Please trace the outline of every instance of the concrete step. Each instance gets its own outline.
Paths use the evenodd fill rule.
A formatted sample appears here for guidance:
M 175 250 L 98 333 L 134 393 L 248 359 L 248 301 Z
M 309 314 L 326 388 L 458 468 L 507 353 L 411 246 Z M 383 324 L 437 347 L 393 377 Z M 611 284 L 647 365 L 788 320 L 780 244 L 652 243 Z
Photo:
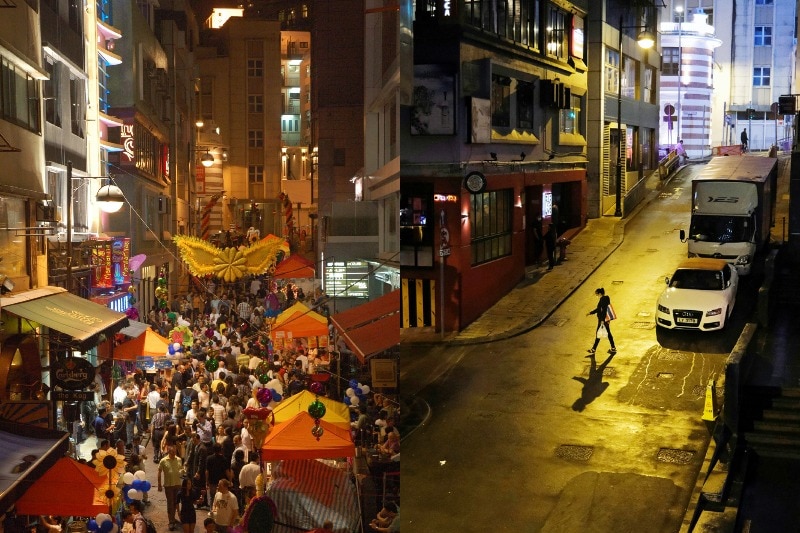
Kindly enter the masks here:
M 783 447 L 794 448 L 800 452 L 800 435 L 781 433 L 771 433 L 749 432 L 745 434 L 745 439 L 749 446 L 750 446 L 758 452 L 763 448 L 774 448 Z
M 770 434 L 774 433 L 779 434 L 783 434 L 800 435 L 800 424 L 792 424 L 785 421 L 777 420 L 756 420 L 753 424 L 753 432 L 761 434 Z
M 800 461 L 800 450 L 796 448 L 789 448 L 782 446 L 759 445 L 753 449 L 759 456 L 764 457 L 776 458 L 794 460 Z
M 782 421 L 788 423 L 793 423 L 800 424 L 800 411 L 787 410 L 769 409 L 762 412 L 761 420 L 768 421 Z

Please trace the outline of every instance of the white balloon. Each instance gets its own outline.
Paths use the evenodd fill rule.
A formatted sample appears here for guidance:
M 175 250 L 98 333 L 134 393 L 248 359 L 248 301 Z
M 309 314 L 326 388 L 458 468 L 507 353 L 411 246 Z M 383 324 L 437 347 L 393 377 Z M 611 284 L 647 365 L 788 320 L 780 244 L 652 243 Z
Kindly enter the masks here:
M 123 480 L 124 484 L 129 485 L 134 481 L 134 474 L 130 472 L 126 472 L 123 476 Z
M 362 393 L 363 394 L 365 395 L 369 393 L 370 391 L 370 387 L 367 385 L 361 385 L 360 389 Z
M 146 475 L 145 471 L 141 470 L 134 472 L 134 477 L 135 479 L 145 481 L 146 479 Z
M 99 513 L 96 517 L 96 523 L 99 525 L 106 521 L 110 521 L 111 520 L 111 516 L 109 514 L 105 513 Z
M 144 494 L 140 491 L 132 488 L 130 489 L 129 489 L 127 493 L 128 497 L 132 500 L 141 500 Z
M 352 407 L 353 406 L 358 406 L 360 402 L 360 398 L 357 397 L 359 396 L 352 396 L 350 402 Z
M 347 388 L 346 391 L 346 395 L 350 397 L 353 397 L 355 394 L 355 392 L 353 388 Z
M 180 350 L 182 346 L 181 343 L 177 342 L 173 343 L 173 349 L 176 351 Z

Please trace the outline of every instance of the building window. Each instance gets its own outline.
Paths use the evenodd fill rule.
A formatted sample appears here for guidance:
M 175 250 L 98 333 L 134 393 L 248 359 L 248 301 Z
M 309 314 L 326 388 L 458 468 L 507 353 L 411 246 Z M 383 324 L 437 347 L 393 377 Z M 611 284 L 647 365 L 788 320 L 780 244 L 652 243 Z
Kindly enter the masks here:
M 619 52 L 608 48 L 606 48 L 605 61 L 605 91 L 608 93 L 619 93 Z
M 287 116 L 281 119 L 281 129 L 282 133 L 295 133 L 299 131 L 299 119 Z
M 568 50 L 568 41 L 567 26 L 568 14 L 557 7 L 551 7 L 549 12 L 548 21 L 548 35 L 546 35 L 547 42 L 546 49 L 547 54 L 562 60 L 566 59 Z
M 433 190 L 432 185 L 424 184 L 415 184 L 401 188 L 400 221 L 400 265 L 406 267 L 429 267 L 433 265 L 434 223 L 433 208 Z
M 466 22 L 470 25 L 528 47 L 538 48 L 538 34 L 540 10 L 540 0 L 530 0 L 526 1 L 514 0 L 463 0 L 463 10 Z M 448 13 L 443 11 L 444 16 L 456 14 L 452 11 Z M 436 9 L 446 9 L 437 7 Z
M 753 87 L 766 87 L 770 86 L 771 67 L 753 67 Z
M 84 133 L 84 108 L 85 104 L 84 91 L 84 80 L 77 78 L 70 78 L 70 92 L 71 126 L 72 133 L 77 136 L 83 137 Z
M 755 26 L 754 35 L 754 46 L 772 46 L 772 26 Z
M 508 76 L 492 75 L 492 82 L 491 103 L 492 121 L 492 126 L 499 127 L 510 127 L 510 93 L 511 80 Z
M 623 57 L 623 69 L 622 84 L 623 96 L 635 99 L 637 98 L 638 80 L 638 62 L 629 57 Z
M 213 110 L 213 78 L 209 77 L 202 77 L 200 83 L 200 116 L 205 120 L 210 120 L 214 117 Z
M 248 77 L 253 78 L 258 78 L 263 77 L 263 59 L 247 59 L 247 73 Z
M 773 0 L 756 0 L 755 3 L 755 5 L 773 5 Z
M 262 148 L 264 145 L 264 135 L 263 130 L 248 130 L 248 146 L 251 148 Z
M 572 134 L 581 135 L 581 97 L 573 94 L 570 98 L 570 108 L 560 110 L 560 132 L 566 134 Z
M 17 125 L 36 133 L 41 133 L 40 110 L 40 85 L 36 80 L 7 60 L 3 57 L 0 66 L 0 105 L 2 109 L 2 118 Z
M 264 168 L 263 165 L 248 165 L 248 181 L 251 183 L 262 183 L 263 181 Z
M 50 79 L 45 81 L 43 90 L 45 113 L 45 119 L 50 123 L 60 127 L 61 122 L 59 102 L 60 102 L 58 91 L 59 87 L 59 79 L 57 74 L 60 69 L 58 65 L 52 60 L 49 59 L 45 61 L 45 69 Z
M 487 192 L 471 195 L 470 216 L 472 265 L 484 263 L 502 257 L 511 255 L 512 217 L 512 189 Z
M 657 91 L 655 86 L 656 76 L 656 70 L 652 67 L 646 67 L 644 73 L 644 81 L 642 85 L 642 92 L 643 90 L 642 98 L 643 102 L 650 103 L 656 103 Z
M 517 118 L 517 124 L 520 129 L 533 129 L 534 105 L 534 87 L 533 83 L 521 81 L 517 81 L 516 90 Z
M 248 113 L 263 113 L 263 95 L 248 95 Z
M 680 49 L 676 47 L 666 47 L 662 49 L 662 75 L 667 76 L 677 76 L 680 72 Z

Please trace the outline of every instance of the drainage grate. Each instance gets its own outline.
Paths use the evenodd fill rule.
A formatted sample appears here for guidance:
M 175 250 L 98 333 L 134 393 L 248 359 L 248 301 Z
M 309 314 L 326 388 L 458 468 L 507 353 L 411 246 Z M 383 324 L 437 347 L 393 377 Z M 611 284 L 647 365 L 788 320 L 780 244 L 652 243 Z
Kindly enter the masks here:
M 700 385 L 695 385 L 692 389 L 692 393 L 694 396 L 701 397 L 705 395 L 706 390 L 706 386 Z
M 646 253 L 656 253 L 660 250 L 654 248 L 650 248 L 646 250 Z
M 677 464 L 689 464 L 696 453 L 690 450 L 685 450 L 661 448 L 657 455 L 657 460 L 661 462 Z
M 610 283 L 613 285 L 620 285 L 625 282 L 621 280 L 614 280 Z
M 671 379 L 675 376 L 674 375 L 673 373 L 665 372 L 659 372 L 656 377 L 658 378 L 665 379 Z
M 655 327 L 655 323 L 651 321 L 636 321 L 638 322 L 633 322 L 631 326 L 632 329 L 651 329 Z
M 682 353 L 678 352 L 665 352 L 659 354 L 657 358 L 661 361 L 682 361 L 686 359 L 686 355 Z
M 556 451 L 556 456 L 563 459 L 566 459 L 582 461 L 588 461 L 591 457 L 593 453 L 593 447 L 588 446 L 568 445 L 560 445 Z

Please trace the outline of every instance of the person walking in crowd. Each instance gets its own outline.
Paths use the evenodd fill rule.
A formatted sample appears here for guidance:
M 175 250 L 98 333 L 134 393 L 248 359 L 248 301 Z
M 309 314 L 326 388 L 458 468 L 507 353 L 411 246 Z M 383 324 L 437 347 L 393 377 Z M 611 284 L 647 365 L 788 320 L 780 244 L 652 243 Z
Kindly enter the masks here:
M 597 323 L 595 339 L 592 346 L 588 351 L 590 355 L 595 353 L 602 334 L 602 329 L 604 329 L 611 347 L 609 353 L 613 355 L 617 351 L 612 333 L 610 329 L 610 321 L 608 318 L 608 309 L 611 302 L 610 297 L 605 294 L 604 288 L 596 288 L 595 294 L 599 299 L 596 307 L 587 314 L 587 316 L 594 314 L 597 319 Z
M 235 526 L 238 521 L 239 515 L 238 511 L 239 509 L 237 499 L 230 491 L 231 484 L 228 479 L 221 479 L 218 483 L 212 506 L 210 515 L 213 519 L 216 526 L 217 533 L 227 533 L 231 527 Z
M 182 479 L 180 489 L 176 496 L 175 503 L 178 510 L 181 525 L 183 533 L 194 533 L 196 525 L 196 511 L 194 506 L 194 502 L 191 479 L 187 477 Z
M 160 460 L 158 468 L 158 482 L 157 487 L 159 492 L 164 491 L 167 504 L 167 513 L 170 531 L 174 531 L 178 523 L 184 523 L 177 518 L 176 505 L 176 498 L 181 487 L 181 480 L 183 465 L 181 460 L 176 454 L 176 449 L 174 445 L 170 445 L 167 449 L 167 455 Z

